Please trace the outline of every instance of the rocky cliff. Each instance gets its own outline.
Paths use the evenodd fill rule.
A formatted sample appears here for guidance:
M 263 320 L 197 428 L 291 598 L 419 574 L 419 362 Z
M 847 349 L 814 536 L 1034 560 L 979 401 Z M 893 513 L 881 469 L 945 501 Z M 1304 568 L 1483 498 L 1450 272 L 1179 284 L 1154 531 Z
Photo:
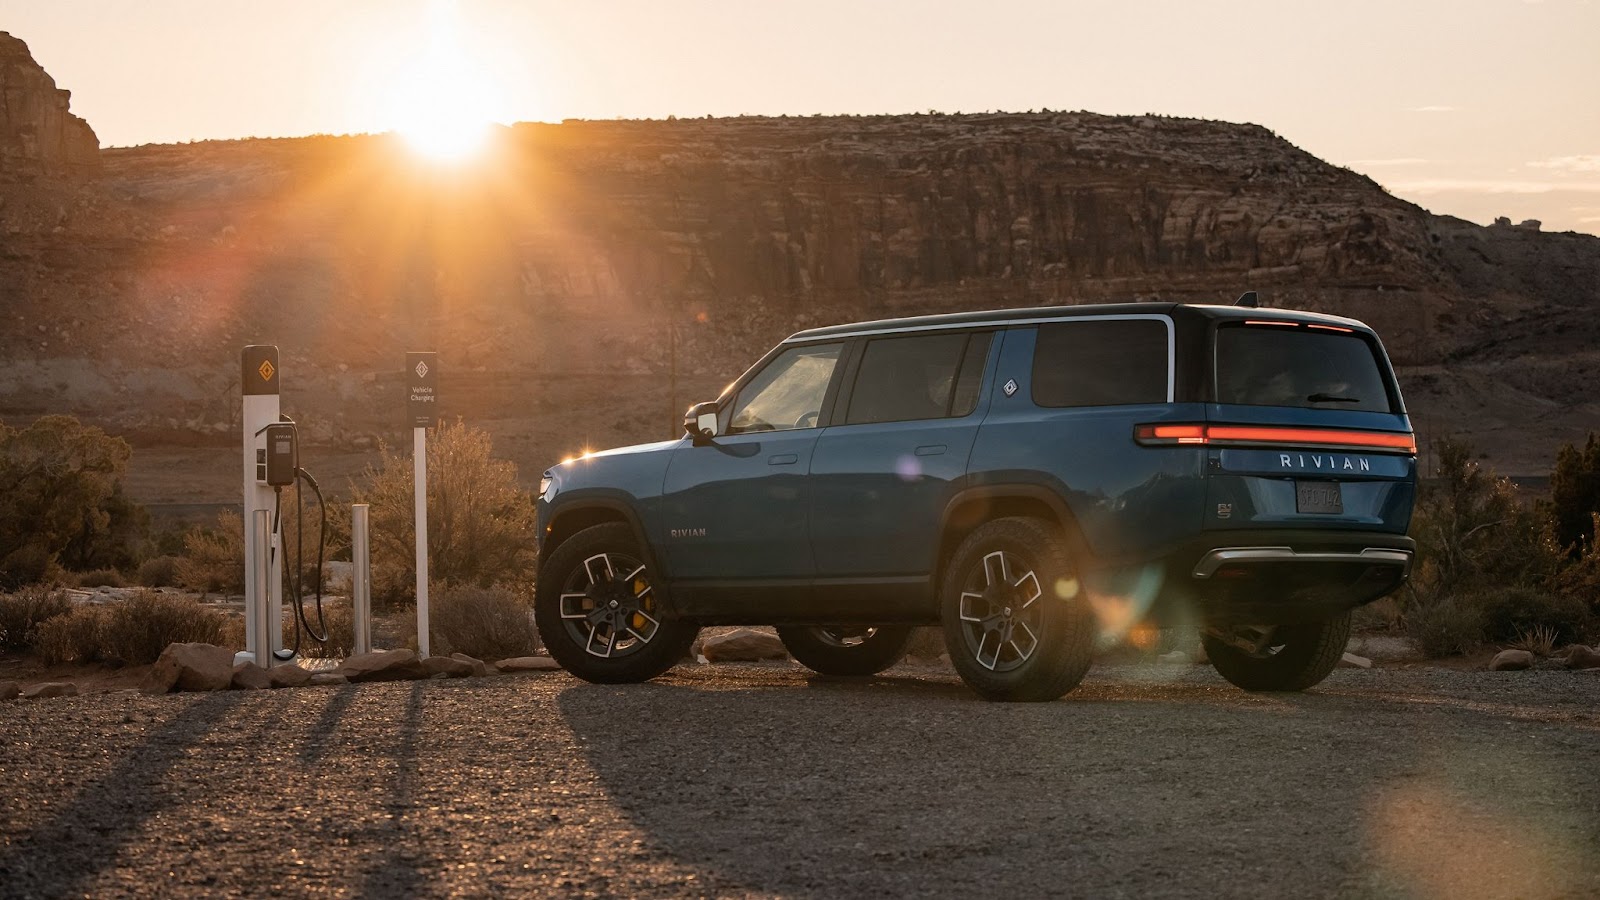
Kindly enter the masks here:
M 0 32 L 0 180 L 42 176 L 82 175 L 94 172 L 99 166 L 99 143 L 89 123 L 69 112 L 70 91 L 57 88 L 55 82 L 33 59 L 25 43 L 5 32 Z
M 1600 379 L 1600 238 L 1467 224 L 1395 199 L 1362 175 L 1324 163 L 1260 127 L 1197 120 L 1050 113 L 574 122 L 504 129 L 484 161 L 463 170 L 428 169 L 385 137 L 300 138 L 106 150 L 103 173 L 87 183 L 30 187 L 1 206 L 0 415 L 10 421 L 47 411 L 73 412 L 131 437 L 144 460 L 173 461 L 161 448 L 201 446 L 181 464 L 214 470 L 217 497 L 233 495 L 238 348 L 252 342 L 282 347 L 286 406 L 337 471 L 356 470 L 378 441 L 403 439 L 399 372 L 405 349 L 439 349 L 445 410 L 487 426 L 528 477 L 569 451 L 669 436 L 684 405 L 710 397 L 773 343 L 797 328 L 864 318 L 1022 305 L 1151 299 L 1225 303 L 1253 288 L 1271 304 L 1358 316 L 1380 329 L 1402 369 L 1403 387 L 1424 437 L 1463 433 L 1508 472 L 1541 472 L 1558 444 L 1600 425 L 1590 385 Z

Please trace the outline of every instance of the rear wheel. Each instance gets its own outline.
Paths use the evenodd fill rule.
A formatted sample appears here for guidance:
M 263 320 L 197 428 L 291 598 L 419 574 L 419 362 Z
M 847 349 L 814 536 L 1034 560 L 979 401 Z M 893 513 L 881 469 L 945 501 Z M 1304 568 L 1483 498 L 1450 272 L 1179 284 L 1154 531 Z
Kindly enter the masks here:
M 777 633 L 792 656 L 803 665 L 821 674 L 839 676 L 871 676 L 891 667 L 904 657 L 913 633 L 913 625 L 884 624 L 868 625 L 777 626 Z
M 947 650 L 953 664 L 964 681 L 986 699 L 1009 701 L 1046 701 L 1058 698 L 1079 684 L 1090 666 L 1095 620 L 1080 590 L 1074 565 L 1058 533 L 1043 521 L 1031 518 L 1004 518 L 982 524 L 962 542 L 945 572 L 941 590 L 941 610 Z
M 626 683 L 644 681 L 661 674 L 683 658 L 699 629 L 694 624 L 664 619 L 660 614 L 652 572 L 644 562 L 631 529 L 624 523 L 605 523 L 582 530 L 560 545 L 541 566 L 534 606 L 537 626 L 548 652 L 564 669 L 587 681 L 599 683 Z
M 1328 676 L 1338 664 L 1349 641 L 1352 614 L 1348 612 L 1323 622 L 1280 626 L 1268 629 L 1246 628 L 1209 629 L 1202 636 L 1203 647 L 1214 668 L 1230 683 L 1249 691 L 1301 691 L 1318 684 Z

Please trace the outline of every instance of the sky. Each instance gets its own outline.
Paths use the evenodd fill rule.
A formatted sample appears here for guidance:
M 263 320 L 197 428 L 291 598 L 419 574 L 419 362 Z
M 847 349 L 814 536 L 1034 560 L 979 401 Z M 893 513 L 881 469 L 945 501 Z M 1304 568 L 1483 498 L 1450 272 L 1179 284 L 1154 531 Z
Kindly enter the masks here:
M 1117 114 L 1155 113 L 1261 124 L 1322 159 L 1366 173 L 1396 194 L 1437 212 L 1477 221 L 1539 219 L 1546 229 L 1600 233 L 1600 0 L 1100 0 L 807 0 L 802 4 L 755 0 L 283 0 L 0 0 L 0 28 L 24 40 L 108 146 L 218 138 L 383 131 L 406 127 L 439 132 L 462 122 L 756 114 L 964 112 L 1050 108 Z

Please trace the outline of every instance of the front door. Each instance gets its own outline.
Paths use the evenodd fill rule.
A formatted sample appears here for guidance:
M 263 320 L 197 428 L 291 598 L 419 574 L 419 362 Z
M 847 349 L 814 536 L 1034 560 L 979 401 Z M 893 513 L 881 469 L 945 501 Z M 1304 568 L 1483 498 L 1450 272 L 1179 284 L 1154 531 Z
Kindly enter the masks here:
M 664 482 L 662 505 L 663 545 L 673 583 L 693 581 L 718 583 L 784 580 L 808 581 L 815 573 L 808 532 L 807 476 L 819 433 L 818 422 L 837 370 L 843 342 L 797 345 L 776 355 L 738 390 L 719 417 L 724 424 L 715 438 L 697 445 L 687 442 L 675 451 Z

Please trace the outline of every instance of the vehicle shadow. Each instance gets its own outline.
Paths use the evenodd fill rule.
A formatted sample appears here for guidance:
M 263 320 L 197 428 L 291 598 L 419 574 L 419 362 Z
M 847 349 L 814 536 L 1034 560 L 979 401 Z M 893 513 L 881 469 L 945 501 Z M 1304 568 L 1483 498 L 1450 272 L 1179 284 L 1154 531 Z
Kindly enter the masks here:
M 1170 894 L 1199 890 L 1237 896 L 1317 895 L 1585 893 L 1600 885 L 1600 865 L 1585 848 L 1600 840 L 1600 784 L 1588 774 L 1600 759 L 1592 734 L 1563 730 L 1561 741 L 1530 747 L 1529 731 L 1550 725 L 1507 721 L 1498 712 L 1451 705 L 1421 708 L 1404 698 L 1336 694 L 1250 695 L 1202 677 L 1176 683 L 1093 680 L 1059 703 L 986 704 L 952 681 L 902 676 L 851 681 L 773 671 L 732 687 L 687 673 L 642 686 L 573 685 L 555 697 L 560 713 L 615 804 L 647 835 L 654 851 L 696 871 L 708 893 L 755 892 L 807 897 L 1021 893 Z

